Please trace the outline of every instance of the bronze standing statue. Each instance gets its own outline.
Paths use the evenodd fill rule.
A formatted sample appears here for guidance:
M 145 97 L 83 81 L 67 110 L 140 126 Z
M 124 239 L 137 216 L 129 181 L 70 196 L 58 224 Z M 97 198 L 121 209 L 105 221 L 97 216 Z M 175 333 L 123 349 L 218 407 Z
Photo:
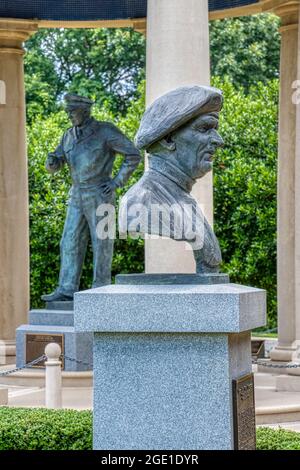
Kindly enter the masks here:
M 98 220 L 96 213 L 99 204 L 115 204 L 115 189 L 124 185 L 141 160 L 139 152 L 130 140 L 118 129 L 113 124 L 106 122 L 100 122 L 91 117 L 91 109 L 93 102 L 87 98 L 72 94 L 66 94 L 65 99 L 67 112 L 73 126 L 65 132 L 59 145 L 54 152 L 49 154 L 45 167 L 50 174 L 59 171 L 66 163 L 69 168 L 72 180 L 72 186 L 69 197 L 67 214 L 60 247 L 61 261 L 58 288 L 51 294 L 41 296 L 46 302 L 72 300 L 75 292 L 79 290 L 80 278 L 88 241 L 90 236 L 92 241 L 93 257 L 93 288 L 111 283 L 111 268 L 114 240 L 107 238 L 103 240 L 97 236 L 96 229 Z M 116 154 L 122 154 L 125 158 L 118 174 L 112 180 L 112 173 L 114 161 Z

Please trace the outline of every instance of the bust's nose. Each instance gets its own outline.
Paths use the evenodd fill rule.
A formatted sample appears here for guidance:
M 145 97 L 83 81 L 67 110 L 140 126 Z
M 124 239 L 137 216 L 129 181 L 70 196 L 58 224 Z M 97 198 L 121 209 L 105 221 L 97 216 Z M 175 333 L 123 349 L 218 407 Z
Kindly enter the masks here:
M 211 140 L 211 144 L 215 146 L 216 148 L 216 149 L 224 146 L 224 142 L 220 135 L 215 131 L 213 136 Z

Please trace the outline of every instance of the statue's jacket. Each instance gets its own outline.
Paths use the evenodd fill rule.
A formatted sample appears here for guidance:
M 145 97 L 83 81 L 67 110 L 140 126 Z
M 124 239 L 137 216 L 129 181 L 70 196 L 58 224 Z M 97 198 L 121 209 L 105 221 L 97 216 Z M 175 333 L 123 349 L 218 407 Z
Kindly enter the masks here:
M 65 163 L 69 167 L 73 185 L 71 191 L 71 195 L 78 191 L 86 191 L 95 189 L 112 178 L 112 173 L 114 161 L 117 154 L 122 154 L 124 159 L 119 172 L 114 179 L 115 184 L 120 187 L 124 185 L 138 164 L 141 158 L 139 152 L 134 145 L 117 127 L 110 123 L 97 121 L 93 118 L 90 118 L 85 126 L 79 128 L 75 126 L 67 130 L 64 134 L 59 145 L 56 149 L 54 153 L 56 157 L 56 165 L 54 171 L 58 171 Z

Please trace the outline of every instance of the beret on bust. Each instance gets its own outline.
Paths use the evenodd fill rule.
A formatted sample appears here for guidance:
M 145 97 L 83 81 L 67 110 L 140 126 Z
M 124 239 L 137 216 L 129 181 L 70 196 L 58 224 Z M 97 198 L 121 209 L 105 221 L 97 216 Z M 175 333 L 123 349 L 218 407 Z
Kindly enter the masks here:
M 68 106 L 77 107 L 88 106 L 88 107 L 93 105 L 94 103 L 93 101 L 88 98 L 74 94 L 68 93 L 66 95 L 65 93 L 64 99 L 67 107 Z
M 154 101 L 146 111 L 143 116 L 139 129 L 135 138 L 135 143 L 138 149 L 146 149 L 169 134 L 202 114 L 221 111 L 223 101 L 223 96 L 221 90 L 212 87 L 200 86 L 184 86 L 176 89 L 163 95 Z

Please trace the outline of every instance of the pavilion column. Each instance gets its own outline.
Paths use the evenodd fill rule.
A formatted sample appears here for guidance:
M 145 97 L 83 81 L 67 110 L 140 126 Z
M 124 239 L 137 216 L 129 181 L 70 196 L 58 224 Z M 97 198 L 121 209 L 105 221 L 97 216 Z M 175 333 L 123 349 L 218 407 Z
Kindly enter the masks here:
M 0 114 L 0 212 L 1 216 L 0 233 L 0 364 L 13 362 L 15 353 L 15 331 L 18 326 L 26 321 L 29 305 L 29 246 L 28 187 L 25 124 L 25 104 L 23 58 L 23 42 L 37 29 L 34 23 L 29 21 L 0 19 L 0 77 L 1 91 Z
M 210 85 L 209 35 L 208 0 L 148 0 L 147 27 L 147 103 L 148 107 L 156 98 L 167 92 L 180 86 L 189 85 Z M 146 273 L 168 273 L 175 272 L 182 273 L 195 272 L 195 264 L 192 252 L 184 242 L 162 239 L 146 240 L 146 250 L 145 255 Z M 199 203 L 211 224 L 213 220 L 213 207 L 212 174 L 210 173 L 198 182 L 193 189 L 193 195 Z
M 280 82 L 279 140 L 278 175 L 278 223 L 277 274 L 278 296 L 278 345 L 271 353 L 271 359 L 277 361 L 291 361 L 292 357 L 300 342 L 300 196 L 300 148 L 299 144 L 300 130 L 300 115 L 298 126 L 296 122 L 296 114 L 297 108 L 293 99 L 293 85 L 300 76 L 299 40 L 298 36 L 299 26 L 299 18 L 298 5 L 289 5 L 276 11 L 282 18 L 281 32 L 282 36 L 281 55 Z M 298 150 L 296 145 L 298 139 Z

